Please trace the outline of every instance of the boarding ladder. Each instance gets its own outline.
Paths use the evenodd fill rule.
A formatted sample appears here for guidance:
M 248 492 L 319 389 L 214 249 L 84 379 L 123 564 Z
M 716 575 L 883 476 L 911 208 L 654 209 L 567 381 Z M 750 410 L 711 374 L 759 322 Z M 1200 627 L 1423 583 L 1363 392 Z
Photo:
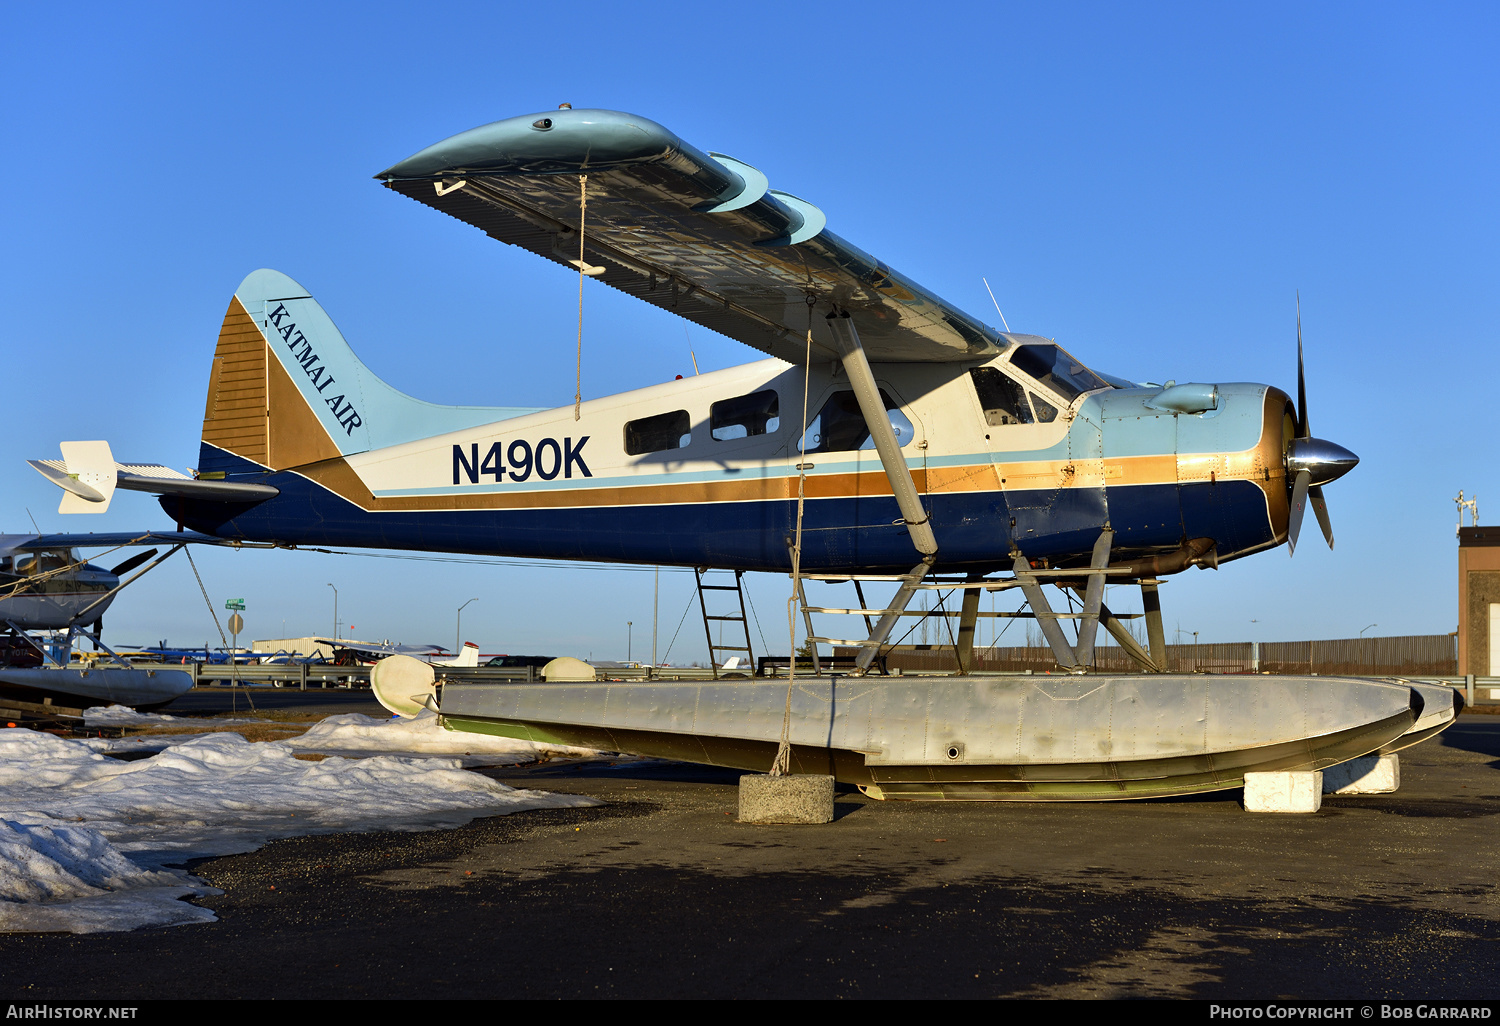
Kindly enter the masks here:
M 721 677 L 721 665 L 725 660 L 720 653 L 743 654 L 745 658 L 745 675 L 754 675 L 755 669 L 742 583 L 744 571 L 735 570 L 733 584 L 705 583 L 705 575 L 716 572 L 711 569 L 694 567 L 698 592 L 708 646 L 710 666 L 715 680 Z M 737 607 L 731 605 L 729 614 L 709 614 L 706 592 L 733 593 Z M 744 638 L 744 645 L 722 644 L 724 624 L 738 624 Z M 716 643 L 713 629 L 716 622 L 720 627 L 720 642 Z M 738 633 L 733 633 L 730 640 L 738 640 Z M 724 608 L 724 603 L 716 603 L 716 609 Z M 718 598 L 728 598 L 724 594 Z M 738 609 L 737 615 L 732 611 Z

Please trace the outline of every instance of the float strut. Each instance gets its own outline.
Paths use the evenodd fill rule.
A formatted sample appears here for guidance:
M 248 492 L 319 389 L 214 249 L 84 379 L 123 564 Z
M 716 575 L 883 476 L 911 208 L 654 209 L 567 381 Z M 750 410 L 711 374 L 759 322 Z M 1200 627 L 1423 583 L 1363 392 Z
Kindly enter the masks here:
M 855 673 L 863 673 L 868 669 L 915 593 L 918 586 L 930 570 L 933 562 L 933 557 L 927 556 L 902 577 L 902 583 L 895 596 L 876 624 L 868 640 L 864 642 L 856 659 Z
M 1115 617 L 1105 605 L 1101 604 L 1100 611 L 1101 622 L 1119 644 L 1122 649 L 1144 669 L 1148 672 L 1162 672 L 1162 667 L 1155 662 L 1149 654 L 1129 632 L 1122 622 Z
M 1163 622 L 1158 588 L 1159 584 L 1156 580 L 1143 580 L 1141 583 L 1143 606 L 1146 621 L 1151 660 L 1156 664 L 1160 672 L 1167 672 L 1167 662 Z
M 1089 576 L 1085 591 L 1083 614 L 1078 626 L 1078 639 L 1075 651 L 1075 661 L 1080 667 L 1092 665 L 1096 638 L 1104 594 L 1105 578 L 1103 572 L 1097 572 Z M 1092 549 L 1091 570 L 1104 571 L 1108 566 L 1113 534 L 1112 528 L 1105 526 Z
M 1016 577 L 1043 633 L 1061 666 L 1070 670 L 1079 670 L 1074 649 L 1068 642 L 1042 590 L 1041 584 L 1031 570 L 1030 564 L 1024 555 L 1017 553 L 1014 557 L 1013 566 Z
M 960 674 L 969 674 L 972 669 L 972 661 L 973 646 L 978 610 L 982 592 L 980 588 L 966 588 L 963 593 L 959 630 L 956 642 L 958 667 Z M 972 574 L 968 576 L 968 583 L 976 583 L 982 579 L 982 575 Z

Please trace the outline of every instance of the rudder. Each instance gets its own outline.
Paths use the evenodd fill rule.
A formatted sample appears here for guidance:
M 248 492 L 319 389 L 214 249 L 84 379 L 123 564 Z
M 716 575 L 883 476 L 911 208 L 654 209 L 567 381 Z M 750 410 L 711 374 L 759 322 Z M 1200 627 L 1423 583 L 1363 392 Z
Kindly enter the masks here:
M 386 384 L 362 364 L 321 306 L 296 282 L 282 273 L 262 268 L 249 275 L 237 289 L 224 318 L 213 359 L 206 402 L 199 470 L 215 476 L 248 469 L 223 453 L 272 470 L 282 470 L 522 415 L 532 409 L 436 405 L 412 398 Z

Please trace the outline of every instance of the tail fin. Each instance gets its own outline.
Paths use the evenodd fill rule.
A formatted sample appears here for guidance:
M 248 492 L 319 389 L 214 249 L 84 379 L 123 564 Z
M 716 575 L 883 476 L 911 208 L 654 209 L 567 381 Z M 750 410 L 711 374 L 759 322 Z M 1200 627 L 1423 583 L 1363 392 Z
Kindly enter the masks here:
M 474 642 L 464 642 L 457 658 L 451 660 L 435 661 L 434 665 L 453 667 L 478 667 L 479 648 Z
M 249 469 L 223 453 L 276 471 L 518 416 L 532 409 L 434 405 L 412 398 L 386 384 L 361 363 L 326 313 L 299 284 L 280 272 L 264 269 L 251 273 L 238 287 L 225 316 L 214 355 L 207 396 L 199 470 L 209 473 Z

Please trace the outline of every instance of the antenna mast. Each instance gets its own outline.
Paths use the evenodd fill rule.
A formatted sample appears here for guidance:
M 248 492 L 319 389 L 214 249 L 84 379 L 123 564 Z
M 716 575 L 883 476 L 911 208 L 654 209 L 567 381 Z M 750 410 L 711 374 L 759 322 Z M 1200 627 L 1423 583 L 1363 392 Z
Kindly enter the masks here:
M 1454 500 L 1458 509 L 1458 523 L 1456 529 L 1456 536 L 1461 532 L 1463 513 L 1466 508 L 1469 510 L 1471 518 L 1471 526 L 1478 527 L 1477 497 L 1465 499 L 1464 493 L 1461 489 L 1458 495 Z

